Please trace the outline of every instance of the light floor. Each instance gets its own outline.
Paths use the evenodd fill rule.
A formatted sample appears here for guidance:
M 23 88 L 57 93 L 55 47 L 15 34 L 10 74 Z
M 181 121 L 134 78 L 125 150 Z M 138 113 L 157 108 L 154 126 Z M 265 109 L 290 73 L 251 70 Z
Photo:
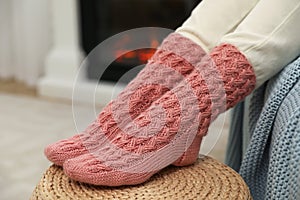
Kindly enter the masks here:
M 0 165 L 0 200 L 14 200 L 29 199 L 31 193 L 45 170 L 51 163 L 47 161 L 43 154 L 43 148 L 48 144 L 60 139 L 72 136 L 76 131 L 73 116 L 71 103 L 53 101 L 32 97 L 0 93 L 0 156 L 1 160 Z M 218 119 L 210 129 L 210 133 L 206 137 L 201 149 L 201 153 L 210 155 L 218 160 L 223 161 L 228 129 L 228 113 L 226 118 L 222 117 Z M 91 116 L 92 107 L 88 105 L 75 105 L 75 111 L 76 121 L 81 127 L 88 121 Z M 99 108 L 95 110 L 98 112 Z

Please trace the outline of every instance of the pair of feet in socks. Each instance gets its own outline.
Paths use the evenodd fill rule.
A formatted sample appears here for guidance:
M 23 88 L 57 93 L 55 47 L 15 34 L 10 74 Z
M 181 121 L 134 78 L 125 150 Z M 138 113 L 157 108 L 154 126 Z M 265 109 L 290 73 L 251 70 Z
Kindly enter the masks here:
M 83 132 L 68 139 L 59 141 L 45 148 L 45 154 L 52 163 L 63 166 L 65 174 L 75 180 L 97 185 L 117 186 L 122 185 L 132 185 L 144 182 L 160 170 L 169 165 L 184 166 L 194 163 L 197 159 L 202 138 L 207 132 L 210 123 L 222 112 L 238 103 L 255 88 L 255 75 L 251 66 L 244 55 L 235 47 L 229 44 L 225 44 L 215 47 L 208 55 L 195 43 L 177 33 L 173 33 L 167 37 L 145 67 L 117 98 L 109 103 L 102 111 L 94 122 Z

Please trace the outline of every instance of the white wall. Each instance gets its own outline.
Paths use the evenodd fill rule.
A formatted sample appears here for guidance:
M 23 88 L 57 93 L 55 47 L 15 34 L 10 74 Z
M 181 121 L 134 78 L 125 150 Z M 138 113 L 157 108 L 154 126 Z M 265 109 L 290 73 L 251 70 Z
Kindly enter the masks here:
M 44 60 L 51 44 L 51 38 L 52 36 L 50 26 L 50 17 L 49 0 L 0 0 L 0 74 L 0 78 L 14 78 L 27 84 L 33 86 L 37 84 L 39 78 L 42 74 L 44 70 Z
M 78 6 L 76 0 L 0 0 L 0 78 L 3 79 L 13 78 L 23 82 L 28 85 L 37 87 L 39 95 L 54 98 L 72 99 L 74 81 L 84 56 L 79 43 L 79 29 L 80 25 L 78 21 Z M 86 77 L 83 69 L 80 74 L 81 75 L 76 83 L 76 100 L 90 103 L 94 98 L 99 99 L 99 104 L 106 104 L 111 98 L 114 85 L 103 83 L 99 88 L 97 82 L 89 81 Z

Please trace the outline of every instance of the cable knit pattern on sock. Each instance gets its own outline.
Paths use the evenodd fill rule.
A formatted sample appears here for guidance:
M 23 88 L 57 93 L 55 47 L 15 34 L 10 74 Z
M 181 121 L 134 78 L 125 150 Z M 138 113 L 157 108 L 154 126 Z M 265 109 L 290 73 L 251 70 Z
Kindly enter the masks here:
M 200 124 L 198 133 L 195 137 L 195 141 L 192 144 L 201 143 L 202 137 L 207 134 L 210 123 L 222 112 L 232 107 L 246 97 L 254 89 L 256 80 L 254 72 L 250 64 L 242 53 L 235 47 L 229 44 L 224 44 L 213 49 L 209 56 L 203 58 L 199 67 L 197 65 L 198 72 L 193 72 L 189 77 L 189 81 L 199 98 L 199 106 L 201 114 L 200 119 Z M 200 145 L 195 148 L 193 145 L 173 164 L 179 166 L 183 166 L 194 162 L 198 155 Z M 210 79 L 205 81 L 202 77 L 210 77 Z M 209 82 L 210 88 L 207 87 L 205 82 Z M 217 74 L 214 68 L 217 68 Z
M 224 44 L 213 49 L 209 56 L 204 57 L 202 61 L 198 63 L 192 73 L 187 76 L 185 80 L 172 89 L 168 91 L 154 102 L 143 112 L 138 115 L 135 120 L 147 122 L 148 123 L 138 123 L 138 126 L 132 123 L 128 123 L 124 128 L 120 128 L 114 118 L 114 112 L 116 112 L 113 105 L 109 106 L 108 112 L 99 118 L 100 125 L 96 131 L 104 134 L 100 137 L 96 134 L 93 141 L 95 148 L 90 149 L 90 152 L 66 161 L 63 166 L 66 174 L 73 179 L 84 182 L 99 185 L 106 185 L 111 186 L 137 184 L 145 181 L 159 170 L 171 164 L 182 166 L 193 163 L 197 157 L 202 137 L 206 134 L 210 124 L 220 113 L 233 106 L 240 101 L 254 89 L 255 85 L 255 75 L 251 65 L 243 54 L 234 46 L 228 44 Z
M 97 133 L 100 121 L 102 127 L 110 127 L 106 134 L 112 137 L 115 132 L 112 127 L 113 127 L 117 124 L 118 127 L 122 127 L 132 121 L 133 121 L 142 126 L 148 123 L 146 119 L 140 120 L 134 120 L 139 114 L 147 109 L 151 104 L 165 93 L 174 87 L 191 72 L 196 64 L 200 62 L 205 53 L 202 48 L 187 38 L 184 37 L 177 33 L 172 33 L 166 38 L 156 52 L 148 62 L 144 69 L 140 72 L 134 80 L 130 82 L 123 92 L 119 95 L 117 99 L 113 101 L 107 106 L 103 110 L 99 115 L 99 119 L 93 123 L 82 133 L 65 140 L 62 140 L 50 145 L 45 148 L 45 154 L 48 158 L 51 161 L 58 165 L 62 165 L 65 160 L 86 153 L 93 148 L 94 144 L 91 137 L 89 136 L 97 134 L 100 138 L 100 133 Z M 112 107 L 117 112 L 114 112 L 114 116 L 110 115 Z M 90 145 L 88 150 L 85 145 Z

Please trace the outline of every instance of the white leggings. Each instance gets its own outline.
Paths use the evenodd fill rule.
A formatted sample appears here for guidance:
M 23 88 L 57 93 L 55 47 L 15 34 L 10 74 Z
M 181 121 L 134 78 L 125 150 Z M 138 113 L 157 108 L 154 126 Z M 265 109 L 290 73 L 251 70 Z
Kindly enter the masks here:
M 207 0 L 203 0 L 193 11 L 190 17 L 175 31 L 199 44 L 202 48 L 208 52 L 214 47 L 222 43 L 228 43 L 237 47 L 248 59 L 252 65 L 256 75 L 256 87 L 262 85 L 265 81 L 269 79 L 300 54 L 300 0 Z

